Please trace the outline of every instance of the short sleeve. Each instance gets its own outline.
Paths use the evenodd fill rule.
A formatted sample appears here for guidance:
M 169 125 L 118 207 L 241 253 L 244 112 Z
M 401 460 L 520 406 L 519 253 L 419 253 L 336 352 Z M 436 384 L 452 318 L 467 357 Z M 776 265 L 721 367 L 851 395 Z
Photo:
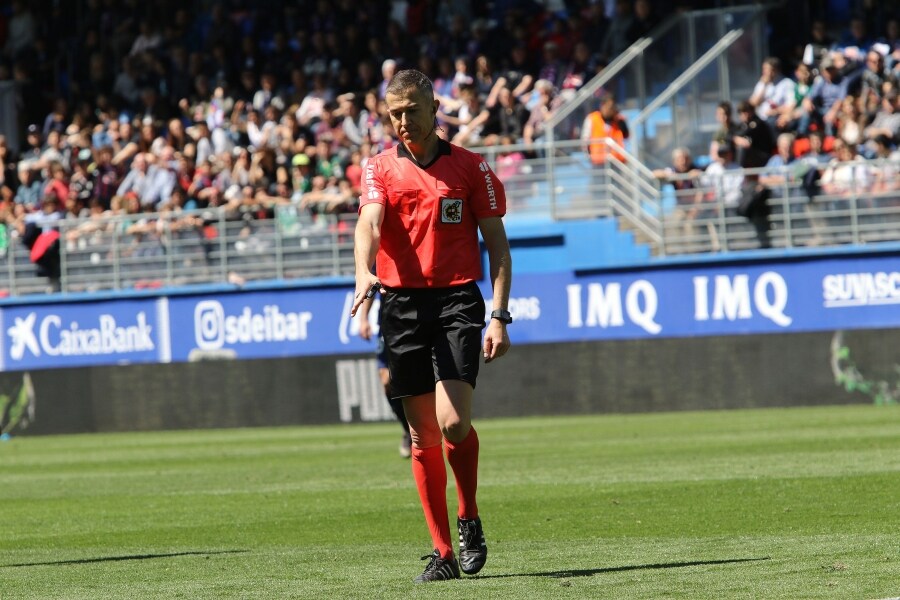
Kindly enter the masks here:
M 384 205 L 386 202 L 386 191 L 380 162 L 376 157 L 367 160 L 363 170 L 362 177 L 360 184 L 360 194 L 359 203 L 360 209 L 367 204 L 375 203 Z
M 471 185 L 472 189 L 471 198 L 471 205 L 476 218 L 481 218 L 497 216 L 501 217 L 505 215 L 507 203 L 504 186 L 485 160 L 478 155 L 472 154 L 473 168 L 469 170 L 473 175 Z

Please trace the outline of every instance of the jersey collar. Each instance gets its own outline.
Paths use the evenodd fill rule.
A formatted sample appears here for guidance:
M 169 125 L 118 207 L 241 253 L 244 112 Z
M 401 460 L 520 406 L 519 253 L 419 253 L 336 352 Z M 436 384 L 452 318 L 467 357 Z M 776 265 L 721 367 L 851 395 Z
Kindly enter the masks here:
M 433 160 L 428 163 L 429 164 L 420 165 L 411 154 L 403 143 L 399 143 L 397 146 L 397 153 L 399 157 L 405 158 L 411 161 L 415 164 L 423 169 L 426 169 L 433 165 L 441 156 L 449 156 L 451 153 L 451 144 L 444 139 L 438 138 L 438 150 Z

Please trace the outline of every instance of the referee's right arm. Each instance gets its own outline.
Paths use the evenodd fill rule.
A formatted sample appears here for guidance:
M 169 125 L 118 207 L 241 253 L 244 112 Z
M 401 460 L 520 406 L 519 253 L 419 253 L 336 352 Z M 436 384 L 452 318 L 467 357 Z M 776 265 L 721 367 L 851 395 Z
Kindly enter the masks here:
M 351 310 L 351 315 L 355 315 L 360 305 L 367 300 L 366 292 L 379 280 L 372 272 L 380 243 L 381 229 L 384 213 L 384 205 L 377 203 L 364 204 L 360 209 L 360 214 L 355 231 L 354 246 L 356 285 L 354 303 Z

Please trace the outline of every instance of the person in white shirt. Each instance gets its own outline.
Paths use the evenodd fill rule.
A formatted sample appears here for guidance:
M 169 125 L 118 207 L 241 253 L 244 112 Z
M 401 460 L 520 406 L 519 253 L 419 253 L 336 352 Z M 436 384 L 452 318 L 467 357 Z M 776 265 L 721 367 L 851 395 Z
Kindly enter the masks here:
M 774 127 L 780 113 L 793 102 L 795 83 L 792 79 L 785 77 L 782 72 L 780 59 L 774 57 L 768 57 L 763 62 L 761 70 L 761 76 L 754 89 L 749 101 L 755 108 L 758 116 Z

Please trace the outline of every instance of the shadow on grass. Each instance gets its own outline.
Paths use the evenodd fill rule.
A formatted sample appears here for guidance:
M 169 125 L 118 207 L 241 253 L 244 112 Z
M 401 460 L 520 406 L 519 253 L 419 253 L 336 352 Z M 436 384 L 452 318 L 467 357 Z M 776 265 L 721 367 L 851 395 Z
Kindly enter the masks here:
M 71 565 L 110 562 L 138 560 L 144 560 L 188 556 L 204 556 L 245 553 L 248 550 L 223 550 L 219 551 L 190 551 L 173 553 L 155 554 L 127 555 L 55 561 L 24 563 L 0 565 L 0 568 L 7 568 L 43 566 Z
M 770 560 L 770 556 L 761 558 L 745 558 L 702 561 L 679 562 L 642 565 L 633 565 L 592 569 L 564 570 L 545 572 L 498 575 L 489 575 L 477 577 L 486 579 L 512 577 L 540 577 L 557 578 L 588 577 L 605 573 L 626 572 L 624 571 L 678 568 L 696 566 L 705 566 L 764 561 Z

